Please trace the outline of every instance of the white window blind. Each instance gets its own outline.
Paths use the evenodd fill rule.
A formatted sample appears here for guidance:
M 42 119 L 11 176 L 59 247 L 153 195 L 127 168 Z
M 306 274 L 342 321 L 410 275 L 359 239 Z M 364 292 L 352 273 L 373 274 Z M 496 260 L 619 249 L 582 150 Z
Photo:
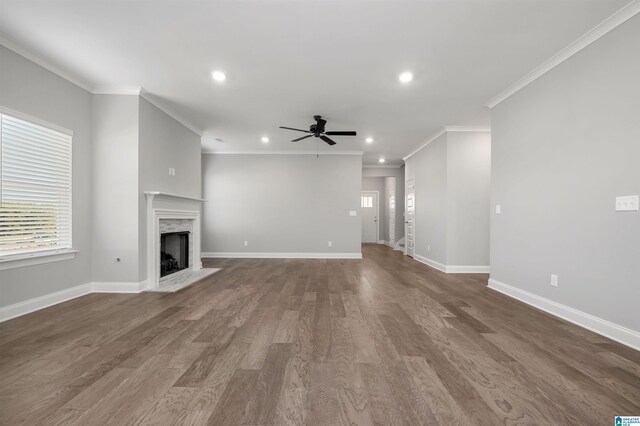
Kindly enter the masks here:
M 72 135 L 3 113 L 0 116 L 0 256 L 12 255 L 47 250 L 70 249 L 72 244 L 71 213 L 71 193 Z

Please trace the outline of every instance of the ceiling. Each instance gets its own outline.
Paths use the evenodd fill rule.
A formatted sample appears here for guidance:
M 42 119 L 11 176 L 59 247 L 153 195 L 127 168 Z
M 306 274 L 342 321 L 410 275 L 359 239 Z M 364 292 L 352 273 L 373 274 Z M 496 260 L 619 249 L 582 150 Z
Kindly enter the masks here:
M 379 157 L 387 158 L 387 164 L 400 164 L 405 155 L 444 125 L 490 125 L 490 113 L 482 104 L 627 4 L 630 0 L 474 0 L 366 1 L 344 0 L 123 1 L 87 0 L 63 1 L 0 0 L 0 33 L 61 70 L 93 86 L 142 86 L 150 96 L 203 132 L 203 151 L 262 152 L 290 150 L 365 151 L 364 164 L 377 164 Z M 307 128 L 316 113 L 328 119 L 327 130 L 358 130 L 358 137 L 336 137 L 337 145 L 330 147 L 312 138 L 295 144 L 288 141 L 303 134 L 278 129 L 278 125 Z M 398 73 L 410 69 L 416 77 L 406 86 L 398 81 Z M 228 79 L 218 84 L 211 77 L 212 70 L 224 70 Z M 267 135 L 271 141 L 265 145 L 259 139 Z M 370 145 L 363 140 L 369 136 L 375 139 Z

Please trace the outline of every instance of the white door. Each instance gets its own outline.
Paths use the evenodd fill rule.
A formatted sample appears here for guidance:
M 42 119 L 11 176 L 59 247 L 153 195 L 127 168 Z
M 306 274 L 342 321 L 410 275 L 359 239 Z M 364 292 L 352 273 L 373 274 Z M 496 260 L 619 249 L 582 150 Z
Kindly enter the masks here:
M 361 195 L 362 227 L 362 243 L 378 243 L 378 191 L 363 191 Z
M 386 189 L 386 193 L 388 197 L 388 209 L 387 207 L 388 214 L 388 223 L 389 227 L 388 232 L 388 242 L 390 246 L 395 247 L 396 239 L 395 233 L 396 215 L 396 200 L 395 187 L 396 181 L 395 177 L 385 177 Z
M 411 179 L 406 182 L 406 198 L 405 221 L 405 254 L 409 256 L 413 257 L 415 252 L 415 186 L 414 179 Z

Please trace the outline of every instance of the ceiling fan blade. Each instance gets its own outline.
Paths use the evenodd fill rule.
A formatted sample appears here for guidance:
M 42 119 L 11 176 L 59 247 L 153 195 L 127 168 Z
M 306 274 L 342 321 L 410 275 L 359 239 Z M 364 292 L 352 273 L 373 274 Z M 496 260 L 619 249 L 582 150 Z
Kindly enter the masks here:
M 328 131 L 324 133 L 327 135 L 342 136 L 355 136 L 357 135 L 356 131 Z
M 297 142 L 302 140 L 308 138 L 312 137 L 314 135 L 307 135 L 293 140 L 290 142 Z
M 278 128 L 291 130 L 298 131 L 307 133 L 311 133 L 310 131 L 306 130 L 305 130 L 294 128 L 282 126 L 278 126 L 280 127 Z
M 331 145 L 335 145 L 337 143 L 335 142 L 326 136 L 322 135 L 321 134 L 320 139 L 321 139 L 327 143 L 327 144 Z

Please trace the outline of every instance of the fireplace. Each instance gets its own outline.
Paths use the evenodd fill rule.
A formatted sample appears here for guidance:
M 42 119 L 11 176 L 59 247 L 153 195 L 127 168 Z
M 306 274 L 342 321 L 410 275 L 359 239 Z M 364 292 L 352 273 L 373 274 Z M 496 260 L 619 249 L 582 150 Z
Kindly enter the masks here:
M 180 232 L 170 232 L 161 234 L 160 249 L 160 278 L 188 268 L 189 266 L 189 236 L 190 232 L 186 231 Z

